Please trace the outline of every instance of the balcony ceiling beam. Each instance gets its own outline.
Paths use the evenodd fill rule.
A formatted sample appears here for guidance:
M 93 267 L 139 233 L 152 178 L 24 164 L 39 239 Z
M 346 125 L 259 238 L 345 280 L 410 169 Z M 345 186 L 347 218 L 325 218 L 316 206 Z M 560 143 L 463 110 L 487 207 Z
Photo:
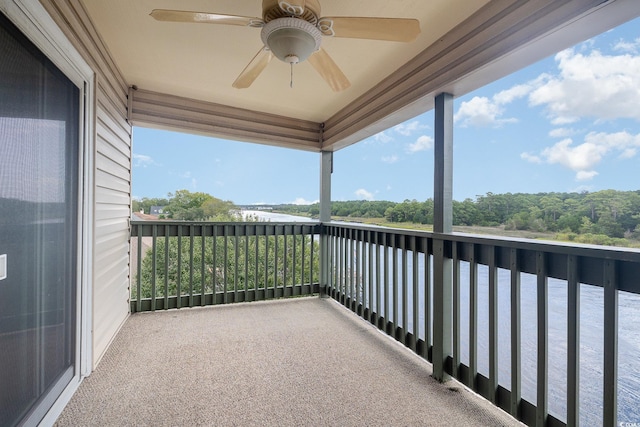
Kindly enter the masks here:
M 176 131 L 234 140 L 319 152 L 320 146 L 321 124 L 303 120 L 254 111 L 160 93 L 133 89 L 129 91 L 129 120 L 132 125 Z

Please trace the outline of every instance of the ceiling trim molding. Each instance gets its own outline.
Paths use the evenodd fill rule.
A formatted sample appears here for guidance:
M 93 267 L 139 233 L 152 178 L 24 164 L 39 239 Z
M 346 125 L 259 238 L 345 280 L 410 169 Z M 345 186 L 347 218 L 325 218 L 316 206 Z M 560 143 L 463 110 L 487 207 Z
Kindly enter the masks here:
M 334 151 L 354 143 L 432 108 L 435 95 L 444 91 L 460 96 L 482 86 L 464 85 L 464 91 L 455 91 L 456 83 L 475 71 L 499 60 L 556 30 L 606 2 L 602 0 L 573 0 L 560 2 L 552 0 L 537 1 L 517 0 L 495 0 L 490 2 L 376 86 L 325 122 L 323 150 Z M 553 54 L 563 47 L 551 44 L 545 51 L 546 55 Z M 536 48 L 536 56 L 528 59 L 529 65 L 545 56 Z M 505 68 L 502 75 L 493 74 L 493 81 L 518 69 Z M 519 68 L 528 64 L 519 64 Z
M 218 104 L 149 91 L 131 89 L 129 93 L 129 119 L 133 125 L 144 126 L 249 142 L 319 152 L 321 147 L 322 131 L 322 124 Z

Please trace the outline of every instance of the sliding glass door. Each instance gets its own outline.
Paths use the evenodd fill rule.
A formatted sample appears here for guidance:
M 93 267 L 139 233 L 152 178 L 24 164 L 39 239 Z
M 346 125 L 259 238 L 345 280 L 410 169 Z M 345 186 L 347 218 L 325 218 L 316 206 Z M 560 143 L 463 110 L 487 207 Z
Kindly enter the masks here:
M 27 420 L 38 422 L 74 376 L 77 344 L 76 327 L 77 287 L 80 94 L 80 90 L 0 13 L 0 272 L 5 271 L 0 277 L 0 426 L 15 425 Z

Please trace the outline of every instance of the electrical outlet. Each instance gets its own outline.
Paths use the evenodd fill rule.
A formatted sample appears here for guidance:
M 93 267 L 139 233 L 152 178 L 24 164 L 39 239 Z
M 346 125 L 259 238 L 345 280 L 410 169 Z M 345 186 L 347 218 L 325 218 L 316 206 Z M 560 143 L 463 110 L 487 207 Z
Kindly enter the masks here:
M 2 280 L 6 279 L 7 275 L 7 254 L 3 254 L 1 255 L 0 256 L 0 280 Z

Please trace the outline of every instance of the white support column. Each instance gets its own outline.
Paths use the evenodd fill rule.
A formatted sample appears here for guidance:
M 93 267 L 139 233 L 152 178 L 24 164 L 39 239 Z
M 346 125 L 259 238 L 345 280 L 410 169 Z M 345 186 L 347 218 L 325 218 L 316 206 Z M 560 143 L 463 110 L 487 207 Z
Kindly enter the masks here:
M 320 208 L 319 219 L 322 229 L 322 224 L 331 221 L 331 176 L 333 169 L 333 152 L 329 151 L 321 151 L 320 164 Z M 325 296 L 325 288 L 328 284 L 329 264 L 328 239 L 327 235 L 321 234 L 320 239 L 320 295 Z
M 445 242 L 437 237 L 437 233 L 450 233 L 452 229 L 452 193 L 453 171 L 453 95 L 444 93 L 437 96 L 435 100 L 434 191 L 434 231 L 435 235 L 433 243 L 434 300 L 433 309 L 433 371 L 432 376 L 442 382 L 447 381 L 449 376 L 445 371 L 445 364 L 452 351 L 452 260 L 446 256 Z

